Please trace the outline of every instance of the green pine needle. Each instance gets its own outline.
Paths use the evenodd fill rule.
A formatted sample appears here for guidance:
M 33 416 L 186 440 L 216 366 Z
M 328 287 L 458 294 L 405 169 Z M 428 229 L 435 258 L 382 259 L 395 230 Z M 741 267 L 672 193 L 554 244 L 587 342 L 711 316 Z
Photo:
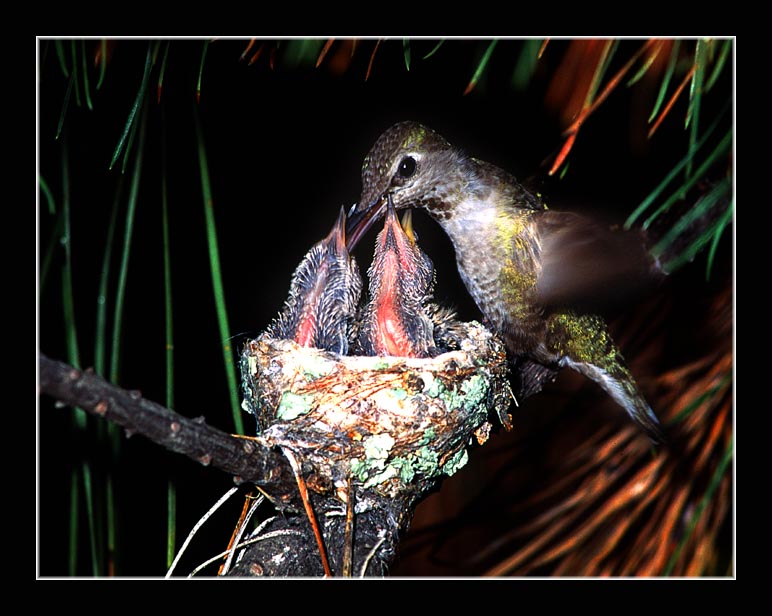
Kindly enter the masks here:
M 126 216 L 123 245 L 114 310 L 111 357 L 109 374 L 111 382 L 118 384 L 120 350 L 124 302 L 126 289 L 129 259 L 131 248 L 131 242 L 133 234 L 133 227 L 141 175 L 145 135 L 146 114 L 142 112 L 141 117 L 141 126 L 139 130 L 139 145 L 136 153 Z M 148 60 L 151 54 L 148 50 Z
M 403 38 L 403 52 L 405 65 L 407 71 L 410 71 L 410 46 L 408 38 Z
M 539 39 L 531 39 L 524 42 L 515 67 L 512 78 L 512 86 L 519 91 L 524 91 L 528 86 L 538 63 L 538 55 L 543 41 Z
M 692 80 L 690 91 L 690 98 L 685 127 L 691 126 L 689 141 L 689 152 L 694 153 L 699 131 L 699 121 L 701 106 L 703 86 L 707 63 L 708 47 L 707 43 L 702 39 L 698 39 L 695 52 L 695 70 Z M 691 176 L 693 164 L 693 157 L 687 165 L 685 173 L 687 179 Z
M 464 94 L 468 94 L 475 87 L 482 75 L 489 61 L 493 51 L 498 41 L 497 39 L 493 39 L 489 44 L 484 53 L 471 79 L 464 92 Z
M 590 107 L 595 99 L 595 97 L 618 46 L 619 42 L 618 40 L 609 41 L 605 44 L 599 61 L 585 99 L 584 107 Z
M 39 185 L 48 205 L 48 209 L 50 214 L 56 214 L 55 201 L 52 193 L 49 188 L 46 182 L 42 176 L 38 176 Z
M 160 102 L 162 89 L 163 85 L 163 81 L 166 69 L 170 46 L 170 42 L 167 42 L 161 64 L 157 85 L 157 102 L 161 103 Z
M 64 315 L 66 342 L 68 362 L 76 368 L 80 367 L 79 351 L 75 319 L 71 255 L 70 199 L 69 176 L 69 161 L 67 145 L 65 141 L 62 145 L 62 186 L 63 202 L 62 213 L 63 221 L 61 242 L 64 248 L 64 263 L 62 271 L 62 302 Z M 93 506 L 89 464 L 84 461 L 81 468 L 84 483 L 86 504 L 90 531 L 92 566 L 95 575 L 99 574 L 96 560 L 96 544 L 93 532 L 94 527 Z M 77 542 L 79 521 L 77 501 L 79 491 L 71 486 L 70 521 L 70 561 L 71 573 L 77 570 Z M 85 431 L 87 424 L 87 414 L 80 408 L 73 408 L 73 421 L 77 431 Z M 71 479 L 77 487 L 77 470 L 73 469 Z
M 657 116 L 661 106 L 664 101 L 665 97 L 676 66 L 679 52 L 680 44 L 680 40 L 674 40 L 669 60 L 660 87 L 654 106 L 648 120 L 650 124 Z
M 681 188 L 671 195 L 671 197 L 646 219 L 642 225 L 643 229 L 648 229 L 652 222 L 660 215 L 665 212 L 675 203 L 682 198 L 692 187 L 708 170 L 716 161 L 728 151 L 732 141 L 732 130 L 730 129 L 718 145 L 706 160 L 701 165 L 691 178 L 683 184 Z M 695 157 L 690 153 L 685 160 L 687 164 Z
M 727 208 L 729 204 L 726 198 L 730 189 L 730 181 L 727 179 L 718 184 L 709 192 L 700 198 L 672 227 L 651 251 L 652 255 L 658 258 L 668 246 L 678 238 L 694 223 L 710 212 L 717 204 L 727 201 Z M 696 255 L 725 225 L 721 226 L 722 215 L 721 219 L 713 224 L 699 235 L 689 246 L 681 250 L 680 254 L 676 257 L 663 264 L 663 268 L 667 273 L 671 273 L 693 260 Z
M 734 199 L 732 199 L 726 211 L 717 224 L 707 259 L 706 272 L 706 281 L 709 281 L 716 251 L 720 240 L 723 234 L 725 228 L 733 218 L 734 208 Z
M 74 89 L 76 105 L 77 107 L 81 107 L 81 102 L 79 88 L 78 71 L 77 50 L 76 41 L 72 39 L 71 43 L 72 65 L 72 70 L 71 75 L 74 80 Z
M 168 199 L 166 179 L 167 175 L 166 166 L 166 138 L 164 130 L 162 134 L 161 175 L 162 233 L 164 284 L 165 355 L 166 359 L 165 373 L 166 377 L 166 396 L 165 403 L 167 408 L 174 408 L 174 365 L 173 322 L 171 274 L 170 237 L 168 218 Z M 176 551 L 176 490 L 174 482 L 170 479 L 167 483 L 167 559 L 166 568 L 171 567 Z
M 55 40 L 55 46 L 56 52 L 60 67 L 65 78 L 70 78 L 70 73 L 66 63 L 66 57 L 64 48 L 62 40 Z
M 97 91 L 101 88 L 104 78 L 106 72 L 107 58 L 107 43 L 106 39 L 102 39 L 100 43 L 101 47 L 100 58 L 100 65 L 99 76 L 96 87 Z
M 204 43 L 200 64 L 197 83 L 196 90 L 196 98 L 197 102 L 200 102 L 200 98 L 202 77 L 205 60 L 207 53 L 210 41 L 206 40 Z
M 150 71 L 152 64 L 152 44 L 148 46 L 143 76 L 137 96 L 133 104 L 123 131 L 115 150 L 108 169 L 112 169 L 120 154 L 125 144 L 135 120 L 136 115 L 144 99 L 144 96 L 149 78 Z
M 721 73 L 727 59 L 732 48 L 732 39 L 723 41 L 719 56 L 714 65 L 712 73 L 708 79 L 704 89 L 705 92 L 710 91 Z
M 435 46 L 430 52 L 423 56 L 422 60 L 426 60 L 435 54 L 439 49 L 445 41 L 445 39 L 440 39 L 438 43 Z
M 63 219 L 60 215 L 56 221 L 55 225 L 48 242 L 47 247 L 40 266 L 39 281 L 39 288 L 40 290 L 44 289 L 51 263 L 52 263 L 54 253 L 59 246 L 63 223 Z
M 90 550 L 92 573 L 95 577 L 100 575 L 101 569 L 98 554 L 97 543 L 96 522 L 93 503 L 94 503 L 93 485 L 90 467 L 88 463 L 84 461 L 82 464 L 82 471 L 84 487 L 84 494 L 86 502 L 86 508 L 89 532 Z
M 137 123 L 133 122 L 131 127 L 123 154 L 123 159 L 121 165 L 121 175 L 125 174 L 134 141 L 136 136 L 137 130 Z
M 627 81 L 626 86 L 629 87 L 636 83 L 647 73 L 659 54 L 659 48 L 657 48 L 657 53 L 650 53 L 636 74 Z
M 225 301 L 225 295 L 222 280 L 214 212 L 214 208 L 203 137 L 198 114 L 196 114 L 196 128 L 204 210 L 205 214 L 210 263 L 216 309 L 218 319 L 220 338 L 222 342 L 225 367 L 235 429 L 238 434 L 244 434 L 241 408 L 239 402 L 239 390 L 237 384 L 233 351 L 231 347 L 231 338 Z
M 107 333 L 107 301 L 114 240 L 118 213 L 122 192 L 124 175 L 120 175 L 113 200 L 112 208 L 108 225 L 97 299 L 94 362 L 94 369 L 97 374 L 104 376 L 106 372 L 106 357 L 108 344 Z M 115 525 L 115 506 L 111 473 L 108 469 L 105 478 L 106 483 L 107 531 L 108 552 L 110 559 L 115 552 L 115 539 L 117 532 Z M 114 425 L 110 424 L 107 428 L 107 433 L 111 441 L 114 456 L 120 449 L 120 441 Z M 99 439 L 105 439 L 105 429 L 99 431 Z
M 172 296 L 171 273 L 170 238 L 168 219 L 168 209 L 166 175 L 165 140 L 162 145 L 162 174 L 161 185 L 162 217 L 162 238 L 164 270 L 164 304 L 166 375 L 166 408 L 174 408 L 174 378 L 173 363 L 174 353 Z
M 659 184 L 630 215 L 624 224 L 624 229 L 630 229 L 635 222 L 652 204 L 662 193 L 670 183 L 696 154 L 701 149 L 718 126 L 726 113 L 728 112 L 730 105 L 725 105 L 712 124 L 704 134 L 696 146 L 694 152 L 689 152 L 668 174 Z
M 64 262 L 62 270 L 62 302 L 64 317 L 66 343 L 68 362 L 77 369 L 81 367 L 75 317 L 71 254 L 70 200 L 69 177 L 69 161 L 67 143 L 62 143 L 62 188 L 63 200 L 62 214 L 63 218 L 62 233 L 60 241 L 64 249 Z M 79 430 L 85 430 L 87 418 L 85 412 L 79 408 L 74 408 L 74 419 L 76 426 Z
M 65 95 L 59 119 L 55 136 L 55 139 L 59 139 L 63 127 L 64 121 L 69 104 L 74 84 L 74 76 L 70 76 L 68 82 L 68 86 Z
M 88 74 L 87 59 L 87 55 L 85 46 L 85 42 L 83 39 L 81 42 L 82 62 L 83 84 L 84 92 L 87 106 L 89 110 L 93 110 L 93 107 L 90 95 L 90 91 Z
M 97 305 L 95 339 L 94 369 L 97 374 L 105 377 L 105 359 L 108 345 L 106 331 L 107 296 L 108 292 L 113 246 L 118 212 L 123 183 L 123 176 L 121 175 L 116 189 L 107 230 L 97 299 Z

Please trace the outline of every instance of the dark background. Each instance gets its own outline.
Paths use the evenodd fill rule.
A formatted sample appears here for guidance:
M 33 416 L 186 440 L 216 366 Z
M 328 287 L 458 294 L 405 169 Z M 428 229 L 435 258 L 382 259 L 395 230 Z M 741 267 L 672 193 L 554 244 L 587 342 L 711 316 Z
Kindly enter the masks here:
M 333 47 L 321 67 L 291 61 L 291 41 L 281 41 L 270 66 L 271 41 L 255 63 L 239 59 L 248 41 L 222 39 L 210 43 L 202 75 L 200 103 L 194 97 L 204 40 L 175 40 L 171 42 L 160 104 L 156 102 L 157 64 L 151 75 L 143 167 L 127 284 L 120 385 L 159 402 L 164 401 L 163 262 L 161 239 L 161 182 L 164 151 L 171 235 L 175 362 L 175 410 L 232 432 L 233 428 L 209 271 L 194 116 L 200 117 L 208 158 L 228 312 L 234 348 L 263 329 L 282 305 L 293 269 L 309 247 L 328 232 L 341 205 L 349 206 L 359 198 L 361 161 L 378 135 L 396 120 L 420 120 L 472 154 L 505 168 L 544 192 L 551 207 L 594 213 L 620 224 L 686 152 L 688 133 L 682 129 L 686 102 L 682 99 L 653 140 L 645 140 L 646 119 L 657 89 L 644 80 L 632 88 L 619 87 L 580 131 L 564 179 L 547 178 L 546 170 L 563 142 L 558 112 L 545 105 L 545 92 L 568 42 L 551 42 L 526 90 L 515 90 L 510 79 L 524 42 L 506 39 L 498 44 L 482 80 L 469 95 L 462 95 L 488 42 L 479 40 L 449 40 L 430 59 L 422 60 L 436 41 L 411 40 L 411 69 L 406 71 L 401 40 L 385 40 L 376 54 L 369 79 L 364 81 L 375 40 L 362 40 L 345 72 L 334 72 L 340 43 Z M 70 472 L 85 456 L 98 476 L 109 468 L 114 475 L 119 534 L 117 573 L 154 576 L 164 574 L 166 481 L 173 478 L 178 491 L 178 546 L 195 521 L 232 485 L 228 477 L 166 452 L 139 437 L 124 441 L 116 463 L 100 441 L 93 421 L 85 435 L 73 432 L 70 409 L 55 409 L 50 399 L 40 399 L 38 449 L 39 574 L 67 575 L 67 508 Z M 38 169 L 62 207 L 61 155 L 66 147 L 69 158 L 75 315 L 83 367 L 92 365 L 97 292 L 107 226 L 120 170 L 107 168 L 140 84 L 148 42 L 140 40 L 116 41 L 101 90 L 93 93 L 94 110 L 70 102 L 61 138 L 54 139 L 68 82 L 58 64 L 52 40 L 39 41 Z M 434 260 L 438 276 L 438 300 L 455 305 L 464 319 L 479 317 L 455 271 L 452 247 L 436 225 L 419 212 L 414 220 L 422 246 Z M 51 357 L 66 359 L 60 278 L 63 251 L 58 249 L 39 297 L 39 350 Z M 682 321 L 672 324 L 670 363 L 679 354 L 678 332 L 689 327 L 689 302 L 697 303 L 732 272 L 729 234 L 721 242 L 715 281 L 704 282 L 704 259 L 678 277 Z M 222 510 L 195 541 L 187 568 L 225 548 L 241 503 Z M 123 230 L 123 217 L 132 165 L 127 168 L 115 244 L 108 313 L 111 318 Z M 473 499 L 465 487 L 475 472 L 473 463 L 443 486 L 444 502 Z M 47 249 L 55 220 L 41 200 L 38 210 L 38 256 Z M 725 78 L 713 97 L 705 97 L 706 118 L 731 95 L 731 79 Z M 521 417 L 542 412 L 551 397 L 549 392 L 519 407 Z M 355 251 L 362 271 L 367 270 L 374 230 Z M 394 572 L 437 572 L 403 560 Z M 617 57 L 627 58 L 641 43 L 623 40 Z M 81 547 L 81 574 L 89 575 L 86 549 Z M 247 432 L 254 430 L 252 418 L 243 416 Z M 85 46 L 92 55 L 99 41 L 91 40 Z M 97 77 L 92 66 L 89 73 L 92 91 Z M 616 307 L 610 318 L 632 308 Z M 79 544 L 86 546 L 84 525 Z

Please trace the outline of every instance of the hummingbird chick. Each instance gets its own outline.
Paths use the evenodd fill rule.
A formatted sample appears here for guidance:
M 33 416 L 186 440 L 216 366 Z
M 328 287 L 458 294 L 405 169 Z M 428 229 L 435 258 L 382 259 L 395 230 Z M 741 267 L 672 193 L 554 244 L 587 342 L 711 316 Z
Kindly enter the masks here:
M 440 307 L 432 302 L 435 274 L 433 263 L 418 245 L 412 223 L 411 209 L 406 211 L 400 224 L 394 206 L 388 197 L 384 227 L 377 236 L 374 257 L 368 272 L 370 297 L 359 322 L 358 353 L 370 356 L 392 356 L 421 358 L 435 356 L 458 346 L 458 340 L 463 334 L 455 330 L 454 325 L 458 323 L 452 310 Z
M 266 334 L 276 339 L 290 339 L 305 347 L 315 347 L 343 355 L 347 354 L 362 288 L 362 280 L 355 260 L 346 248 L 345 228 L 346 220 L 345 210 L 341 208 L 337 221 L 329 234 L 309 250 L 294 272 L 291 281 L 289 294 L 279 315 L 266 330 Z
M 540 374 L 567 366 L 596 382 L 657 442 L 664 440 L 656 417 L 642 395 L 600 316 L 578 310 L 572 299 L 597 292 L 639 272 L 655 272 L 656 266 L 639 240 L 623 239 L 576 214 L 548 210 L 541 200 L 529 192 L 509 173 L 491 164 L 466 155 L 434 131 L 416 122 L 401 122 L 386 130 L 375 143 L 363 162 L 361 198 L 349 211 L 348 248 L 352 251 L 361 237 L 393 204 L 394 209 L 421 208 L 440 224 L 454 246 L 458 270 L 465 285 L 489 325 L 501 338 L 514 358 L 525 366 L 521 373 Z M 529 385 L 523 382 L 519 391 L 529 391 Z

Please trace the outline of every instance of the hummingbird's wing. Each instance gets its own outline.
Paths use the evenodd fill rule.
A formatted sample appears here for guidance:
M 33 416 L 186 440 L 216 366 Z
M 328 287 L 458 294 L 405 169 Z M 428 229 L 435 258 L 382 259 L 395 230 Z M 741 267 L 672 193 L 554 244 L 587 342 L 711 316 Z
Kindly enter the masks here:
M 641 231 L 613 230 L 586 217 L 570 212 L 546 210 L 535 214 L 534 221 L 540 244 L 541 270 L 538 276 L 537 286 L 540 302 L 547 307 L 571 307 L 597 310 L 610 304 L 619 304 L 659 281 L 664 276 L 655 259 L 649 254 L 646 238 Z

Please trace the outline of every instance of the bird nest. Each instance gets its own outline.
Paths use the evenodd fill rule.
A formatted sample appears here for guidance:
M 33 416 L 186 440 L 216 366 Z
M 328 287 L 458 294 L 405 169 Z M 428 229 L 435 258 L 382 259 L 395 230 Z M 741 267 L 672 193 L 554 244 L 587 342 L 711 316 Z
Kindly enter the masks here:
M 408 493 L 423 494 L 443 476 L 452 475 L 468 461 L 468 447 L 486 442 L 495 418 L 509 430 L 511 421 L 507 411 L 513 398 L 507 377 L 506 352 L 501 342 L 480 324 L 473 322 L 460 325 L 467 330 L 457 349 L 432 358 L 342 356 L 322 350 L 300 346 L 293 341 L 274 339 L 264 335 L 248 342 L 242 352 L 241 365 L 245 397 L 243 407 L 257 417 L 259 430 L 257 440 L 266 446 L 291 451 L 302 464 L 309 487 L 320 493 L 334 492 L 344 498 L 347 482 L 389 498 Z

